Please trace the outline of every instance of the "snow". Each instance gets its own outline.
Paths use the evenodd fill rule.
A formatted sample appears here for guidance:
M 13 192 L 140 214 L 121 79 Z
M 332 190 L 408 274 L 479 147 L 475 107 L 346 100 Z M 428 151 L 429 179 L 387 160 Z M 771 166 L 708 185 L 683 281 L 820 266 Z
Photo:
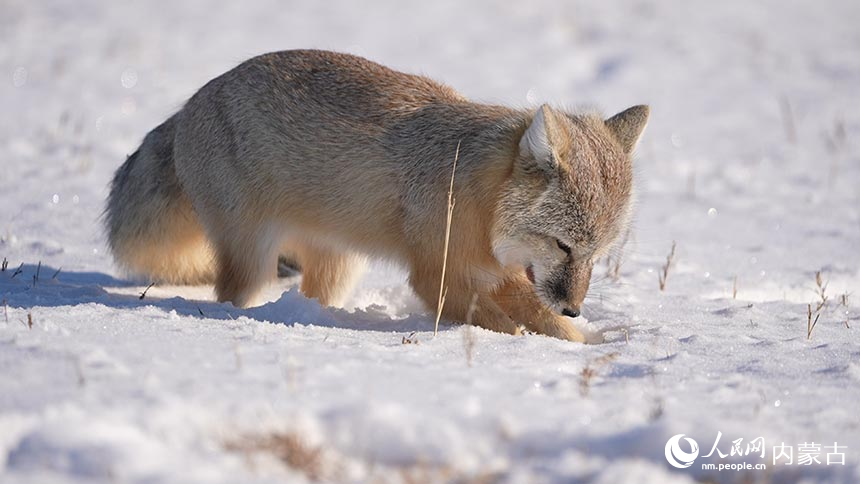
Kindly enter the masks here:
M 300 482 L 304 480 L 406 482 L 494 479 L 506 482 L 860 481 L 860 308 L 860 156 L 857 149 L 860 130 L 860 3 L 848 1 L 604 2 L 324 2 L 174 2 L 16 1 L 4 2 L 0 26 L 0 208 L 0 253 L 10 264 L 0 275 L 0 297 L 6 301 L 0 328 L 0 482 Z M 595 105 L 608 114 L 642 102 L 652 105 L 652 119 L 637 155 L 638 213 L 616 278 L 600 263 L 580 326 L 603 336 L 603 344 L 580 345 L 533 335 L 514 337 L 446 324 L 434 339 L 433 316 L 423 311 L 398 268 L 375 264 L 344 308 L 323 308 L 298 293 L 295 280 L 282 280 L 268 291 L 268 303 L 245 311 L 212 301 L 211 287 L 151 287 L 128 281 L 112 266 L 99 221 L 111 174 L 147 133 L 206 81 L 258 52 L 302 47 L 327 48 L 361 54 L 402 70 L 427 74 L 483 101 L 535 107 L 546 100 L 568 106 Z M 772 465 L 772 448 L 784 442 L 795 449 L 807 441 L 822 445 L 819 465 Z M 663 456 L 667 439 L 681 433 L 698 441 L 701 455 L 689 469 L 675 469 Z M 765 438 L 767 457 L 706 457 L 720 431 L 719 451 L 728 454 L 735 439 Z M 816 307 L 818 270 L 828 299 L 809 338 L 806 304 Z M 702 470 L 701 463 L 767 463 L 767 471 Z M 662 292 L 657 279 L 674 240 L 677 250 Z M 843 447 L 845 466 L 823 463 L 833 442 Z

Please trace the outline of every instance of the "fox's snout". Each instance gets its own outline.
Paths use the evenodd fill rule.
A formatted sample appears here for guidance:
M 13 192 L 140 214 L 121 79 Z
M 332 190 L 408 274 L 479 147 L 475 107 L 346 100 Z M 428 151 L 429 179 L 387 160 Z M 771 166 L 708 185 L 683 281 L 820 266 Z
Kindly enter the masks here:
M 586 263 L 562 264 L 549 273 L 546 280 L 537 284 L 539 290 L 547 302 L 564 316 L 575 317 L 580 316 L 582 304 L 588 292 L 593 265 Z
M 567 307 L 562 309 L 562 315 L 570 317 L 575 318 L 579 316 L 580 314 L 580 310 L 578 306 L 574 308 L 569 308 Z

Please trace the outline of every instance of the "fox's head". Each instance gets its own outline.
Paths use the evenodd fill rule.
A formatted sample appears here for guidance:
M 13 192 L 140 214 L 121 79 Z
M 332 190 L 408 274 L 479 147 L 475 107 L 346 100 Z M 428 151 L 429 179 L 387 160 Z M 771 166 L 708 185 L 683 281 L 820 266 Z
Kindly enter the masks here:
M 546 305 L 567 316 L 578 316 L 587 291 L 593 266 L 596 260 L 604 255 L 629 223 L 633 192 L 632 153 L 650 115 L 648 106 L 634 106 L 606 120 L 594 114 L 570 115 L 545 105 L 538 109 L 521 139 L 513 170 L 498 210 L 493 249 L 497 257 L 505 266 L 521 267 Z

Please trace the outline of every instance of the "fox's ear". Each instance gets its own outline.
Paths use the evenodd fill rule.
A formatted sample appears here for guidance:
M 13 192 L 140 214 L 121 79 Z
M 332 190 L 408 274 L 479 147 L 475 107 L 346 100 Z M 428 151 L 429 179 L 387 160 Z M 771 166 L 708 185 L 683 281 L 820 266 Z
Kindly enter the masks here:
M 523 135 L 519 144 L 520 153 L 525 157 L 532 157 L 540 166 L 543 170 L 554 168 L 556 162 L 553 155 L 552 144 L 552 137 L 550 134 L 553 130 L 553 114 L 548 105 L 544 104 L 538 109 L 525 133 Z
M 630 154 L 633 150 L 638 142 L 647 124 L 650 112 L 649 106 L 645 105 L 638 105 L 632 107 L 613 116 L 605 121 L 606 125 L 614 135 L 626 153 Z

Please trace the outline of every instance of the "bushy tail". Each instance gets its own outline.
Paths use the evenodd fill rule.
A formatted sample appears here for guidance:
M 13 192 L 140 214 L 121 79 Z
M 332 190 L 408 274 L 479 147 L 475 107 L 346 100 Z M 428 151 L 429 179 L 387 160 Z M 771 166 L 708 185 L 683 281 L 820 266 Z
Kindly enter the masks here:
M 183 191 L 175 170 L 173 151 L 176 115 L 147 134 L 139 149 L 127 159 L 114 176 L 105 215 L 109 245 L 118 265 L 135 275 L 145 276 L 152 281 L 180 284 L 199 284 L 211 282 L 214 278 L 212 251 L 187 195 Z

